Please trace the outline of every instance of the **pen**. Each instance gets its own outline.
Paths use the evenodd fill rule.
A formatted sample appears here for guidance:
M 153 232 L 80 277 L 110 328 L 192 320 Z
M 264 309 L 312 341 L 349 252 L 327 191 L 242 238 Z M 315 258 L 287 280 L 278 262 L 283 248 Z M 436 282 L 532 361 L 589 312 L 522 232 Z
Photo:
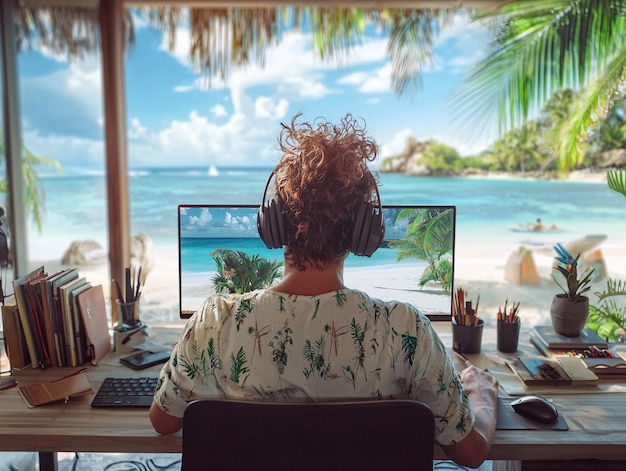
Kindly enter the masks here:
M 0 380 L 0 390 L 5 390 L 17 386 L 18 383 L 16 379 L 12 378 L 11 378 L 7 380 Z

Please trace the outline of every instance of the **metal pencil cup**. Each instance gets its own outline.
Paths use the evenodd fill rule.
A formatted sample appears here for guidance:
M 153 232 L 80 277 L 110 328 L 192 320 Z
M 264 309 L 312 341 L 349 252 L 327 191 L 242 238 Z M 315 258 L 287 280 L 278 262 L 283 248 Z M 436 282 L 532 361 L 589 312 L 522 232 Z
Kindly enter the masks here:
M 497 320 L 497 348 L 500 352 L 507 353 L 512 353 L 517 351 L 519 338 L 520 326 L 520 320 L 519 317 L 513 322 L 509 322 L 502 320 Z
M 452 330 L 453 350 L 457 352 L 470 354 L 479 353 L 481 349 L 482 338 L 484 323 L 483 319 L 479 319 L 476 325 L 457 325 L 453 317 L 452 324 Z

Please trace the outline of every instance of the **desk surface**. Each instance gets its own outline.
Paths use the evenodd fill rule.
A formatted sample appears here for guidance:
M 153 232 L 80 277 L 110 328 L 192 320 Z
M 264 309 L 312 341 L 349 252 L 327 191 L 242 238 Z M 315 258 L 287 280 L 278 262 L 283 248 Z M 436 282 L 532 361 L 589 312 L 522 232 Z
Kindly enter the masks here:
M 147 409 L 92 409 L 90 405 L 93 395 L 106 376 L 157 376 L 160 366 L 140 371 L 134 371 L 122 366 L 101 365 L 89 368 L 88 375 L 94 392 L 71 398 L 69 402 L 46 405 L 31 409 L 27 408 L 16 388 L 0 391 L 0 450 L 5 451 L 43 451 L 170 453 L 181 453 L 182 442 L 181 435 L 161 436 L 154 431 L 148 418 Z M 550 395 L 569 424 L 569 431 L 530 430 L 498 430 L 490 454 L 491 459 L 545 460 L 584 459 L 626 460 L 626 395 L 619 393 L 557 394 Z M 38 370 L 21 371 L 16 376 L 21 384 L 56 379 L 69 373 L 72 369 L 58 369 Z M 437 329 L 447 346 L 451 343 L 448 323 L 436 323 Z M 488 344 L 495 334 L 485 329 L 484 344 Z M 438 446 L 435 452 L 437 458 L 445 458 Z

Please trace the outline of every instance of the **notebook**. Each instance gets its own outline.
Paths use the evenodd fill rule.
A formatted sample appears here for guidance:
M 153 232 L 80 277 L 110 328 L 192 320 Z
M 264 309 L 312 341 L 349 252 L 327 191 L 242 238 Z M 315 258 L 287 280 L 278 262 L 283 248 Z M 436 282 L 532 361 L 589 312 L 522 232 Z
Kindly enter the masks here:
M 581 332 L 579 336 L 573 337 L 564 336 L 556 333 L 552 326 L 534 326 L 531 332 L 535 338 L 543 343 L 547 348 L 554 349 L 583 349 L 595 345 L 596 347 L 604 349 L 608 348 L 608 343 L 594 331 L 589 328 L 584 328 Z
M 86 355 L 95 366 L 99 361 L 111 351 L 111 337 L 109 332 L 103 288 L 101 284 L 86 289 L 77 296 L 77 301 L 83 323 L 86 343 Z

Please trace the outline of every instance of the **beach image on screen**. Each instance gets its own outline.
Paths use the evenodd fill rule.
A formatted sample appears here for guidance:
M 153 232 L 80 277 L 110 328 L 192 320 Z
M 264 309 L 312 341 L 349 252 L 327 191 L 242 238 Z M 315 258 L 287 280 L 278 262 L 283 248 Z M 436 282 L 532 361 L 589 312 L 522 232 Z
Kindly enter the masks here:
M 453 291 L 456 208 L 452 206 L 403 206 L 383 206 L 386 229 L 385 237 L 377 251 L 370 257 L 361 257 L 349 254 L 345 261 L 344 280 L 347 287 L 365 291 L 372 297 L 387 301 L 396 300 L 411 303 L 434 320 L 449 320 L 451 313 L 451 295 Z M 273 277 L 268 272 L 274 270 L 278 280 L 282 272 L 283 254 L 282 249 L 267 249 L 258 234 L 256 225 L 258 205 L 179 205 L 178 210 L 179 278 L 180 312 L 181 318 L 190 317 L 208 296 L 217 292 L 241 292 L 259 288 L 255 283 Z M 259 276 L 250 273 L 254 270 L 261 270 Z

